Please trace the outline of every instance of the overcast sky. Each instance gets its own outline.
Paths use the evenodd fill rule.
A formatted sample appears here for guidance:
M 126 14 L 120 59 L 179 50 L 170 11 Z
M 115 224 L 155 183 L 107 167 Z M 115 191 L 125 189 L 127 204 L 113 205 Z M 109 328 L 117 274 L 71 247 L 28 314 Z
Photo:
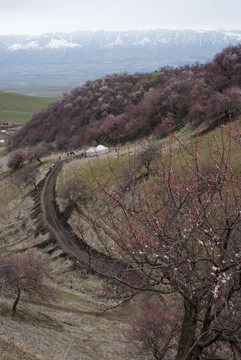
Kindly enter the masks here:
M 42 34 L 48 32 L 69 32 L 87 30 L 120 30 L 143 29 L 164 28 L 221 29 L 236 30 L 241 28 L 241 0 L 0 0 L 0 34 Z

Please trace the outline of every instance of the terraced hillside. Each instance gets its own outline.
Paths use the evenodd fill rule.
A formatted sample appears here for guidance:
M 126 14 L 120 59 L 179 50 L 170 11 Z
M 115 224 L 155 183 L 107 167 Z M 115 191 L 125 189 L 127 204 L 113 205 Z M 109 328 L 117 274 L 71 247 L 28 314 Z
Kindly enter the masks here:
M 45 221 L 48 216 L 42 206 L 41 200 L 49 210 L 58 211 L 57 207 L 48 207 L 48 203 L 53 203 L 54 187 L 55 181 L 62 164 L 57 162 L 57 155 L 50 159 L 45 159 L 41 169 L 40 179 L 37 191 L 29 187 L 21 191 L 13 184 L 5 171 L 1 176 L 1 201 L 0 205 L 1 217 L 1 231 L 0 238 L 1 250 L 12 252 L 29 248 L 33 246 L 38 248 L 51 260 L 52 274 L 52 286 L 58 289 L 60 296 L 57 302 L 28 302 L 26 298 L 19 306 L 19 310 L 15 317 L 11 319 L 9 314 L 11 299 L 3 298 L 0 310 L 1 323 L 0 328 L 0 352 L 5 360 L 12 360 L 11 352 L 8 353 L 10 344 L 17 359 L 68 359 L 72 360 L 81 358 L 86 359 L 133 359 L 132 350 L 128 350 L 129 346 L 125 335 L 131 327 L 126 320 L 130 316 L 126 314 L 135 312 L 132 302 L 124 307 L 110 310 L 105 313 L 106 308 L 112 308 L 115 302 L 107 300 L 106 296 L 109 292 L 108 282 L 81 267 L 75 267 L 73 261 L 66 258 L 67 251 L 74 254 L 74 248 L 69 243 L 63 247 L 53 228 L 49 228 L 49 223 Z M 62 235 L 66 236 L 66 240 L 73 237 L 68 231 L 68 224 L 62 229 L 63 223 L 60 218 L 57 227 Z M 52 173 L 48 170 L 54 160 L 56 165 Z M 45 182 L 53 178 L 53 182 L 48 186 Z M 79 250 L 75 243 L 75 249 Z

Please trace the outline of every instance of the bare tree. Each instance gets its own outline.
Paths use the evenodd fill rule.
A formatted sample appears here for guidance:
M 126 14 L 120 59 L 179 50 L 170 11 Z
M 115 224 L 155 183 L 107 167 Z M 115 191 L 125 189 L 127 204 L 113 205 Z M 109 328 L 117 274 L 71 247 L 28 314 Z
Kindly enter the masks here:
M 15 170 L 22 167 L 27 158 L 27 153 L 23 150 L 19 149 L 15 151 L 9 156 L 8 162 L 8 166 L 11 170 Z
M 37 183 L 39 172 L 38 166 L 33 164 L 29 164 L 19 169 L 15 169 L 11 174 L 10 176 L 10 180 L 16 187 L 20 189 L 21 193 L 23 187 L 29 185 L 33 185 L 36 189 L 38 188 Z
M 179 323 L 180 329 L 174 359 L 179 360 L 218 359 L 236 359 L 241 353 L 241 310 L 240 306 L 241 296 L 241 213 L 240 202 L 241 194 L 237 171 L 232 168 L 231 136 L 229 129 L 225 132 L 222 128 L 221 143 L 216 143 L 216 150 L 209 149 L 208 158 L 202 160 L 202 158 L 196 142 L 187 147 L 179 141 L 179 151 L 170 149 L 170 155 L 155 162 L 155 182 L 153 177 L 151 186 L 145 181 L 134 188 L 134 194 L 123 190 L 123 186 L 119 183 L 114 189 L 102 188 L 102 198 L 91 206 L 88 221 L 92 217 L 92 229 L 113 258 L 117 256 L 128 264 L 123 273 L 117 272 L 108 275 L 129 288 L 129 294 L 135 294 L 145 291 L 152 291 L 165 297 L 166 301 L 171 294 L 183 299 L 183 316 Z M 83 227 L 83 235 L 88 243 L 87 230 Z
M 22 175 L 22 180 L 25 185 L 33 185 L 35 189 L 38 189 L 37 183 L 39 174 L 39 170 L 38 166 L 34 164 L 29 164 L 31 165 L 25 166 L 21 171 Z
M 31 298 L 38 297 L 44 299 L 52 298 L 56 293 L 46 284 L 46 280 L 50 277 L 50 268 L 45 258 L 35 249 L 30 249 L 24 253 L 14 254 L 1 254 L 0 278 L 3 285 L 3 293 L 10 295 L 15 297 L 11 313 L 12 317 L 16 312 L 19 301 L 22 294 Z
M 132 330 L 130 331 L 129 338 L 133 341 L 141 344 L 139 357 L 144 358 L 151 353 L 155 359 L 162 360 L 165 358 L 171 359 L 173 357 L 178 339 L 178 334 L 180 330 L 179 323 L 180 311 L 178 311 L 178 307 L 176 303 L 173 310 L 173 304 L 167 304 L 162 298 L 161 302 L 151 297 L 146 297 L 145 301 L 140 307 L 139 311 L 132 325 Z
M 140 155 L 140 166 L 144 166 L 147 176 L 150 174 L 152 161 L 158 157 L 158 148 L 152 143 L 147 145 L 146 145 Z
M 58 197 L 62 200 L 65 208 L 64 211 L 64 215 L 68 218 L 73 210 L 75 208 L 79 208 L 77 207 L 81 206 L 87 202 L 87 200 L 90 200 L 92 196 L 91 191 L 88 185 L 88 184 L 81 180 L 79 180 L 75 178 L 70 178 L 66 183 L 61 185 L 58 190 L 57 193 Z
M 49 144 L 43 143 L 39 143 L 41 144 L 38 144 L 34 147 L 30 149 L 29 149 L 27 157 L 28 157 L 29 162 L 34 162 L 32 161 L 36 160 L 38 161 L 40 165 L 42 165 L 42 161 L 41 159 L 42 157 L 47 155 L 50 151 L 51 150 L 51 146 Z

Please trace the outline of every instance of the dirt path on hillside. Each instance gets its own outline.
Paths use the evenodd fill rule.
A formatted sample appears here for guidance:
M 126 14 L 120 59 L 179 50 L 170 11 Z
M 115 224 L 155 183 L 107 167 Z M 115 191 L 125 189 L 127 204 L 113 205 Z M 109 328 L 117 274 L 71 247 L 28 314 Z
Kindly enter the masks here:
M 44 185 L 41 191 L 41 206 L 43 214 L 43 219 L 47 227 L 51 233 L 56 239 L 59 243 L 64 251 L 73 255 L 79 250 L 77 246 L 74 243 L 69 233 L 69 229 L 66 229 L 66 226 L 63 225 L 62 221 L 59 221 L 56 203 L 55 198 L 55 185 L 58 175 L 62 168 L 64 161 L 57 162 L 55 166 L 51 171 L 47 177 L 45 181 Z
M 54 238 L 66 255 L 72 256 L 78 266 L 81 266 L 104 276 L 113 278 L 122 276 L 125 266 L 124 264 L 103 254 L 98 252 L 87 244 L 75 234 L 65 218 L 59 211 L 56 201 L 55 185 L 59 172 L 60 172 L 65 161 L 59 161 L 46 177 L 43 186 L 38 190 L 41 191 L 40 200 L 43 224 L 50 233 L 52 238 Z

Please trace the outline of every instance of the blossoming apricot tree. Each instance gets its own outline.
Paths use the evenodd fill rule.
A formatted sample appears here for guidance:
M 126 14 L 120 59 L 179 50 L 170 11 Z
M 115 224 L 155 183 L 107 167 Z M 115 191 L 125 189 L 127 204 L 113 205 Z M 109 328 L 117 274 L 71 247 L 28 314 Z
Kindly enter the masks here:
M 239 177 L 239 172 L 232 147 L 237 137 L 237 127 L 231 125 L 222 128 L 220 138 L 212 141 L 204 149 L 202 153 L 198 145 L 198 139 L 187 146 L 177 139 L 173 148 L 174 139 L 170 139 L 170 152 L 168 156 L 154 157 L 148 180 L 132 171 L 128 188 L 119 183 L 113 188 L 101 187 L 101 200 L 92 203 L 88 218 L 88 224 L 110 257 L 117 257 L 127 264 L 123 273 L 118 270 L 106 274 L 127 287 L 132 295 L 145 291 L 158 293 L 168 301 L 168 296 L 176 296 L 178 303 L 181 297 L 183 315 L 179 322 L 180 333 L 175 344 L 175 354 L 172 358 L 177 360 L 218 359 L 237 359 L 241 352 L 241 210 L 240 202 L 241 196 Z M 82 225 L 82 235 L 88 237 L 88 233 Z M 170 352 L 167 358 L 162 354 L 162 359 L 170 359 Z

